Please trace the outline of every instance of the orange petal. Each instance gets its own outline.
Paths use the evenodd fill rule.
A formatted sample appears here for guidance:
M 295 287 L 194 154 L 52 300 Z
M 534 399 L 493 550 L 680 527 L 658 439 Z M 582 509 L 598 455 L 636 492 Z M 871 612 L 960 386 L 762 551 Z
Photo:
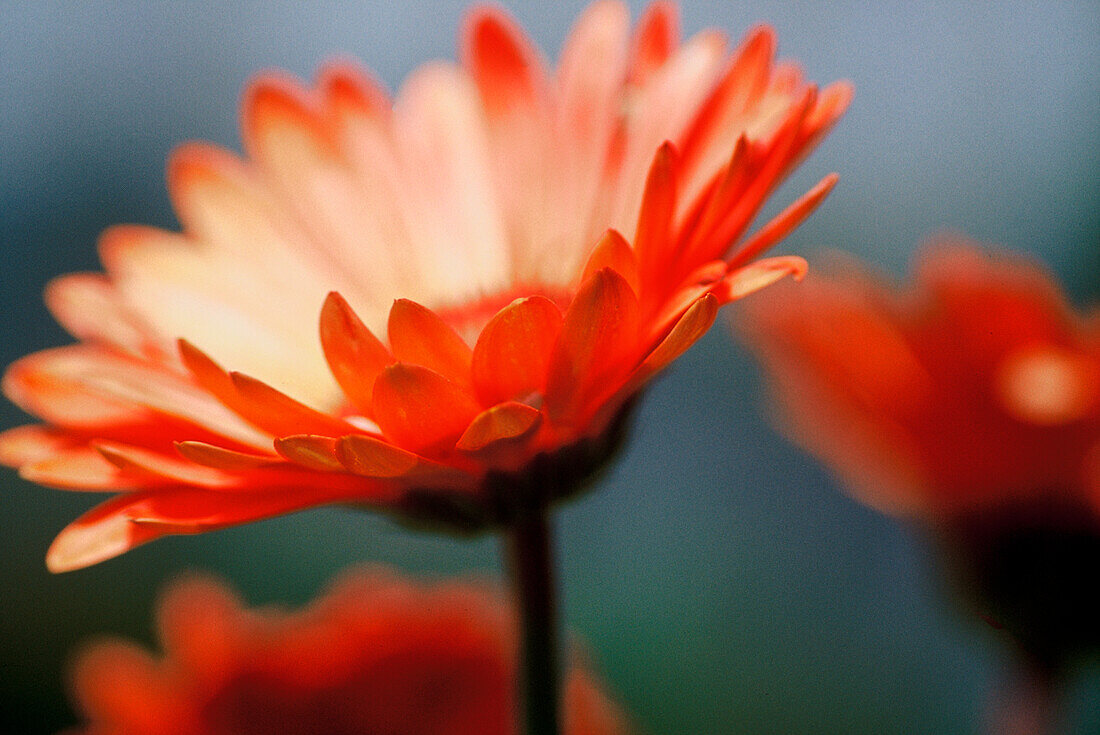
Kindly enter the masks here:
M 251 422 L 277 436 L 282 436 L 305 433 L 333 436 L 337 436 L 358 431 L 352 424 L 309 407 L 256 379 L 238 372 L 231 372 L 229 376 L 240 398 L 242 414 Z
M 756 101 L 765 90 L 770 74 L 776 46 L 775 32 L 769 27 L 762 26 L 753 29 L 747 34 L 728 69 L 711 93 L 710 97 L 701 105 L 698 113 L 683 138 L 681 148 L 686 168 L 694 170 L 697 165 L 703 163 L 702 158 L 707 149 L 717 143 L 716 139 L 729 131 L 727 123 L 738 120 Z M 742 121 L 738 127 L 745 127 Z
M 336 448 L 337 441 L 334 437 L 301 434 L 278 438 L 274 443 L 276 451 L 283 457 L 296 464 L 311 470 L 330 472 L 343 471 L 344 468 L 337 455 Z
M 634 39 L 630 75 L 632 82 L 639 84 L 644 83 L 654 71 L 667 61 L 679 43 L 679 21 L 677 7 L 673 2 L 659 1 L 648 5 L 639 21 Z
M 706 294 L 692 304 L 661 343 L 646 358 L 638 370 L 638 378 L 643 383 L 679 357 L 706 333 L 715 320 L 719 306 L 718 298 L 711 294 Z
M 184 457 L 192 462 L 211 468 L 230 471 L 241 471 L 259 468 L 278 462 L 278 458 L 268 455 L 260 455 L 241 452 L 200 441 L 182 441 L 174 443 L 177 451 Z
M 135 446 L 109 442 L 96 442 L 93 446 L 110 462 L 121 470 L 175 483 L 212 488 L 220 488 L 235 484 L 232 476 L 218 470 L 170 457 L 157 452 Z
M 361 411 L 369 412 L 371 404 L 374 381 L 383 368 L 395 361 L 389 351 L 382 343 L 363 323 L 343 298 L 332 291 L 325 300 L 320 316 L 320 337 L 325 356 L 333 375 L 350 402 Z
M 20 477 L 36 484 L 59 489 L 113 491 L 128 490 L 151 484 L 147 480 L 124 474 L 95 449 L 86 446 L 60 451 L 44 459 L 22 465 L 19 470 Z
M 23 425 L 0 432 L 0 464 L 11 467 L 19 467 L 25 464 L 49 458 L 56 453 L 69 448 L 79 442 L 79 438 L 71 436 L 65 432 L 45 425 Z
M 318 87 L 323 93 L 325 101 L 324 108 L 339 123 L 351 117 L 383 117 L 388 113 L 391 103 L 384 89 L 365 71 L 352 62 L 342 61 L 327 63 L 319 73 Z
M 606 267 L 615 271 L 625 278 L 637 295 L 640 291 L 638 276 L 638 264 L 634 250 L 621 234 L 610 228 L 601 238 L 589 256 L 581 278 L 582 283 L 586 281 L 599 270 Z
M 514 301 L 495 315 L 481 332 L 474 350 L 472 364 L 472 377 L 479 399 L 486 405 L 492 405 L 505 401 L 523 398 L 544 387 L 551 352 L 561 330 L 562 316 L 557 306 L 548 299 L 538 295 Z
M 767 286 L 789 275 L 793 276 L 796 280 L 801 280 L 808 268 L 805 260 L 796 256 L 783 256 L 756 261 L 729 274 L 713 292 L 723 304 L 736 300 Z
M 615 387 L 604 384 L 617 378 L 637 345 L 639 318 L 637 299 L 624 278 L 610 269 L 602 269 L 585 282 L 564 315 L 561 334 L 552 352 L 545 395 L 545 410 L 554 421 L 564 423 L 583 418 L 584 404 L 596 390 L 603 391 Z
M 534 429 L 541 422 L 541 412 L 527 405 L 515 402 L 507 402 L 491 407 L 476 416 L 456 444 L 456 448 L 471 452 L 480 450 L 496 442 L 522 437 Z
M 202 351 L 183 338 L 177 341 L 181 360 L 199 385 L 224 405 L 232 410 L 236 411 L 241 404 L 239 396 L 228 373 L 212 359 Z
M 677 154 L 671 143 L 665 141 L 655 155 L 648 176 L 639 216 L 634 245 L 643 291 L 652 287 L 665 271 L 664 266 L 671 254 L 669 250 L 673 242 L 670 233 L 676 209 L 676 177 Z
M 468 385 L 470 380 L 471 349 L 455 331 L 435 313 L 423 306 L 407 299 L 399 299 L 394 302 L 389 315 L 388 328 L 389 341 L 395 357 L 400 362 L 425 367 L 460 385 Z
M 146 367 L 111 354 L 104 348 L 82 344 L 44 350 L 21 358 L 9 366 L 3 377 L 3 393 L 16 405 L 52 424 L 73 427 L 90 427 L 131 422 L 149 416 L 145 409 L 89 390 L 85 376 L 91 373 L 118 371 L 130 378 L 142 379 L 151 372 Z
M 417 452 L 450 448 L 480 409 L 470 394 L 461 387 L 438 373 L 421 366 L 397 363 L 386 368 L 376 380 L 373 397 L 373 414 L 384 435 L 399 445 Z
M 320 160 L 336 154 L 334 139 L 318 112 L 313 100 L 306 95 L 295 80 L 280 76 L 269 75 L 255 79 L 246 91 L 241 113 L 244 144 L 252 159 L 259 161 L 284 175 L 289 175 L 291 164 L 303 156 Z
M 475 7 L 468 17 L 462 35 L 462 62 L 476 82 L 486 108 L 491 115 L 505 112 L 517 103 L 531 103 L 540 96 L 546 84 L 546 70 L 541 58 L 521 28 L 500 8 L 489 6 Z
M 109 280 L 101 274 L 75 273 L 53 279 L 46 287 L 44 297 L 48 308 L 60 324 L 71 334 L 81 340 L 97 340 L 139 356 L 153 349 L 153 342 L 146 327 L 123 304 L 121 298 Z
M 420 461 L 417 455 L 387 442 L 373 437 L 351 435 L 336 441 L 336 453 L 343 466 L 353 473 L 369 477 L 384 478 L 395 478 L 404 476 L 416 468 Z
M 177 533 L 197 533 L 262 519 L 322 504 L 378 496 L 383 489 L 370 486 L 365 479 L 356 479 L 355 483 L 332 484 L 326 488 L 289 489 L 282 487 L 264 491 L 241 493 L 214 492 L 197 488 L 160 488 L 121 495 L 95 507 L 65 528 L 56 538 L 47 553 L 46 565 L 54 573 L 83 568 L 119 555 L 134 547 L 162 536 Z
M 748 262 L 784 238 L 800 225 L 821 203 L 832 190 L 837 182 L 839 176 L 834 173 L 826 176 L 816 185 L 769 222 L 754 235 L 737 248 L 729 260 L 731 269 Z

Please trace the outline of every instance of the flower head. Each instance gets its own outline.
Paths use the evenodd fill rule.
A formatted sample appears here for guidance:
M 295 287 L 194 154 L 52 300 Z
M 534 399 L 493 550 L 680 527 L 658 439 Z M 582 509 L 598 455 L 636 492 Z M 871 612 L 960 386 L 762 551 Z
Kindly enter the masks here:
M 507 735 L 515 733 L 513 675 L 516 667 L 514 622 L 502 600 L 483 588 L 456 583 L 421 586 L 380 571 L 350 574 L 305 610 L 246 609 L 230 590 L 211 580 L 196 578 L 176 584 L 161 602 L 158 626 L 163 655 L 155 656 L 128 641 L 110 640 L 92 644 L 79 655 L 73 670 L 73 693 L 90 735 L 242 735 L 279 732 L 289 735 Z M 566 679 L 564 707 L 566 733 L 573 735 L 620 735 L 626 731 L 623 717 L 589 673 L 575 666 Z
M 1100 559 L 1100 313 L 1075 312 L 1049 275 L 1030 260 L 963 242 L 944 241 L 921 254 L 913 287 L 901 290 L 889 288 L 851 263 L 831 276 L 809 277 L 796 293 L 778 288 L 742 312 L 741 327 L 764 363 L 781 419 L 791 435 L 835 470 L 859 498 L 872 506 L 916 520 L 929 532 L 943 554 L 948 580 L 963 603 L 979 616 L 1011 635 L 1032 668 L 1044 677 L 1060 674 L 1081 655 L 1100 650 L 1093 579 Z
M 809 277 L 795 293 L 781 288 L 743 309 L 740 321 L 748 340 L 764 362 L 775 399 L 789 433 L 837 471 L 848 486 L 869 504 L 896 513 L 938 518 L 985 509 L 1031 497 L 1056 495 L 1100 508 L 1100 325 L 1097 315 L 1076 314 L 1051 278 L 1030 260 L 953 240 L 926 249 L 919 260 L 913 287 L 896 291 L 851 264 L 831 275 Z
M 170 160 L 167 183 L 184 232 L 123 225 L 104 232 L 100 252 L 107 273 L 64 276 L 49 285 L 46 302 L 81 344 L 33 354 L 11 366 L 4 383 L 8 397 L 46 422 L 0 435 L 0 459 L 40 484 L 81 490 L 126 491 L 77 520 L 60 535 L 46 558 L 54 571 L 84 567 L 164 534 L 200 532 L 325 503 L 353 503 L 392 512 L 399 518 L 477 529 L 503 522 L 517 505 L 542 505 L 571 491 L 605 460 L 620 434 L 626 410 L 645 384 L 705 333 L 720 306 L 805 267 L 798 257 L 755 258 L 805 219 L 836 183 L 832 174 L 754 234 L 746 234 L 767 197 L 828 131 L 847 106 L 851 88 L 842 82 L 818 92 L 791 63 L 773 63 L 774 34 L 759 27 L 730 53 L 721 34 L 707 30 L 681 44 L 673 6 L 653 4 L 633 32 L 621 2 L 598 2 L 583 12 L 553 69 L 509 17 L 493 7 L 472 10 L 460 37 L 461 65 L 433 63 L 415 72 L 392 101 L 365 73 L 343 63 L 326 67 L 314 86 L 267 74 L 248 87 L 242 112 L 246 159 L 208 145 L 186 144 Z

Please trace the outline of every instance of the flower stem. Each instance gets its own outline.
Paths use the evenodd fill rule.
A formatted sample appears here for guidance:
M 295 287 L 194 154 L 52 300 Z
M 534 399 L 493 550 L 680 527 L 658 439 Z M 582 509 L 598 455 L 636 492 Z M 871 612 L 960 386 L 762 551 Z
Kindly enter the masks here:
M 548 516 L 545 509 L 519 516 L 513 523 L 507 534 L 507 556 L 512 585 L 519 610 L 521 629 L 519 688 L 520 722 L 524 724 L 523 735 L 560 735 L 559 715 L 560 691 L 559 648 L 552 536 Z

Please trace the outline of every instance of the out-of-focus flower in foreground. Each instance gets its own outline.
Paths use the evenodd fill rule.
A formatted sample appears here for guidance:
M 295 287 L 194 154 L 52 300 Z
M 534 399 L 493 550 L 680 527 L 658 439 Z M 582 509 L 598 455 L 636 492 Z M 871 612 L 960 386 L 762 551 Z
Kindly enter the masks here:
M 740 313 L 739 326 L 763 362 L 780 421 L 792 437 L 828 464 L 857 497 L 872 506 L 924 523 L 944 546 L 961 590 L 977 597 L 978 610 L 996 625 L 1005 625 L 1039 668 L 1057 669 L 1082 650 L 1100 643 L 1092 581 L 1100 558 L 1100 312 L 1076 312 L 1050 276 L 1030 259 L 946 238 L 921 253 L 912 287 L 893 289 L 849 261 L 828 276 L 814 274 L 796 291 L 776 287 Z
M 758 27 L 731 53 L 722 34 L 708 30 L 681 44 L 673 6 L 655 3 L 632 32 L 624 4 L 598 1 L 579 18 L 554 69 L 500 9 L 475 8 L 460 35 L 461 64 L 432 63 L 415 72 L 392 101 L 365 73 L 343 64 L 326 67 L 312 86 L 274 74 L 261 77 L 246 90 L 242 119 L 246 158 L 205 144 L 186 144 L 170 160 L 167 183 L 184 232 L 125 225 L 105 232 L 100 247 L 106 274 L 65 275 L 48 286 L 47 305 L 81 344 L 34 353 L 10 367 L 3 385 L 9 398 L 45 422 L 0 435 L 0 460 L 42 485 L 90 491 L 124 491 L 65 528 L 47 555 L 55 572 L 93 564 L 164 534 L 201 532 L 326 503 L 354 503 L 391 512 L 402 519 L 473 529 L 507 523 L 516 506 L 542 507 L 570 492 L 609 456 L 632 398 L 705 332 L 720 306 L 805 267 L 798 257 L 756 258 L 800 223 L 834 186 L 832 174 L 754 234 L 747 231 L 771 192 L 823 137 L 848 105 L 851 88 L 841 82 L 819 92 L 792 63 L 773 63 L 774 33 Z
M 459 583 L 419 586 L 386 573 L 371 571 L 348 575 L 328 593 L 300 612 L 245 608 L 231 592 L 213 581 L 195 578 L 175 585 L 161 603 L 158 628 L 164 655 L 156 657 L 131 642 L 110 640 L 88 646 L 77 659 L 72 678 L 75 700 L 86 721 L 86 735 L 450 735 L 510 735 L 517 732 L 514 713 L 515 621 L 504 602 L 486 589 Z M 563 712 L 567 735 L 620 735 L 626 731 L 623 717 L 590 674 L 575 666 L 566 679 Z

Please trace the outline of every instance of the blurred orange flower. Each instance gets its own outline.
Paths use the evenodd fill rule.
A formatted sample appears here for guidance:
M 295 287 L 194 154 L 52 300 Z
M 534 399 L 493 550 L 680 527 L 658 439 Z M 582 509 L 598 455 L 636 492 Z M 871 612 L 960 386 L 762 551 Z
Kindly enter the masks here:
M 816 272 L 795 290 L 776 289 L 743 309 L 738 322 L 750 345 L 762 359 L 780 417 L 789 434 L 833 468 L 862 501 L 892 513 L 925 517 L 941 517 L 986 509 L 1036 496 L 1063 498 L 1081 504 L 1100 501 L 1100 313 L 1076 313 L 1051 277 L 1030 259 L 947 239 L 926 247 L 918 259 L 913 286 L 897 290 L 868 274 L 855 262 L 843 261 L 827 277 Z
M 230 590 L 208 579 L 194 578 L 175 585 L 160 604 L 158 628 L 164 655 L 157 658 L 135 644 L 119 640 L 102 641 L 86 648 L 77 658 L 72 679 L 75 700 L 86 721 L 86 735 L 308 735 L 504 735 L 517 732 L 514 716 L 515 623 L 502 599 L 477 586 L 455 583 L 420 586 L 381 571 L 350 574 L 309 607 L 296 613 L 270 608 L 246 609 Z M 563 711 L 566 735 L 620 735 L 626 731 L 623 717 L 590 674 L 575 666 L 566 679 Z
M 1010 635 L 1022 654 L 1030 688 L 1048 694 L 1081 657 L 1100 650 L 1099 607 L 1092 583 L 1100 556 L 1100 311 L 1076 312 L 1048 273 L 1028 258 L 946 238 L 926 248 L 919 258 L 912 287 L 893 289 L 848 260 L 827 276 L 813 275 L 795 291 L 777 287 L 742 311 L 738 325 L 763 361 L 779 419 L 792 437 L 831 467 L 862 502 L 919 521 L 940 550 L 948 582 L 969 610 Z
M 100 245 L 106 273 L 59 277 L 47 289 L 47 304 L 81 344 L 38 352 L 13 364 L 3 382 L 8 397 L 45 422 L 0 435 L 0 460 L 42 485 L 81 490 L 125 491 L 68 526 L 52 545 L 46 561 L 55 572 L 94 564 L 164 534 L 199 532 L 327 503 L 353 503 L 394 513 L 398 518 L 471 529 L 506 523 L 514 505 L 542 506 L 577 489 L 613 450 L 632 398 L 706 331 L 720 306 L 804 268 L 801 258 L 755 258 L 801 223 L 836 183 L 832 174 L 754 234 L 746 232 L 771 192 L 823 137 L 850 102 L 850 85 L 837 83 L 820 92 L 791 63 L 773 63 L 774 35 L 758 27 L 731 54 L 721 33 L 706 30 L 681 44 L 673 5 L 652 5 L 633 32 L 622 2 L 596 2 L 579 17 L 554 70 L 503 10 L 479 7 L 470 13 L 460 38 L 461 65 L 434 63 L 417 70 L 392 100 L 364 73 L 346 64 L 329 65 L 312 87 L 275 73 L 260 77 L 247 89 L 241 118 L 247 159 L 206 144 L 186 144 L 169 161 L 168 186 L 184 233 L 127 225 L 107 230 Z

